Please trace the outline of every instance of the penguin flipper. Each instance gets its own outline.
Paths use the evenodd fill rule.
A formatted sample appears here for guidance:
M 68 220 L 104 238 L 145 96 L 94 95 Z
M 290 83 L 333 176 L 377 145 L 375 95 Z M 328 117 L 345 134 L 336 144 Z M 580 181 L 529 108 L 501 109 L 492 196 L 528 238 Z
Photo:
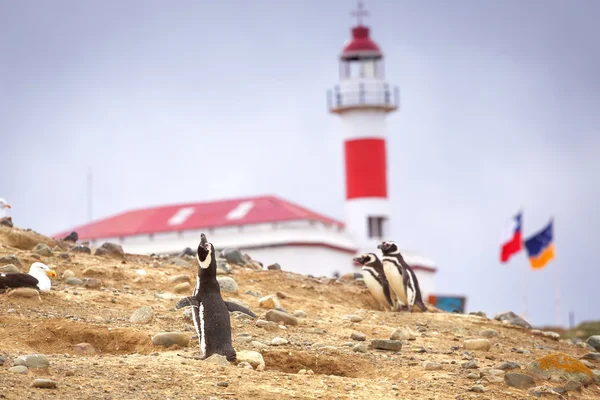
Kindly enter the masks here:
M 254 318 L 258 317 L 253 312 L 246 308 L 238 304 L 228 301 L 224 301 L 226 305 L 229 312 L 233 312 L 236 311 L 244 313 Z
M 179 309 L 183 307 L 192 306 L 199 306 L 198 300 L 193 296 L 189 296 L 179 300 L 177 304 L 175 306 L 176 309 Z

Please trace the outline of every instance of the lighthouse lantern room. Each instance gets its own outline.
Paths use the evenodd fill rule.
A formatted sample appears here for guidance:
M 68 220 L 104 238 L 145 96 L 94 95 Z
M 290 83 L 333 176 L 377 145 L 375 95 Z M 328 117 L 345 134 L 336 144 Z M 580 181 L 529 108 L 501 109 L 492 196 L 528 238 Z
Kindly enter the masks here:
M 358 19 L 358 24 L 352 28 L 352 37 L 345 45 L 340 56 L 340 69 L 339 84 L 328 92 L 328 103 L 329 111 L 340 116 L 344 138 L 344 149 L 346 184 L 346 229 L 353 236 L 359 252 L 374 248 L 383 240 L 388 240 L 390 233 L 390 211 L 387 186 L 386 135 L 386 114 L 398 110 L 398 87 L 391 88 L 384 78 L 383 54 L 379 47 L 370 37 L 369 28 L 362 25 L 362 17 L 367 14 L 359 1 L 357 11 L 353 13 Z

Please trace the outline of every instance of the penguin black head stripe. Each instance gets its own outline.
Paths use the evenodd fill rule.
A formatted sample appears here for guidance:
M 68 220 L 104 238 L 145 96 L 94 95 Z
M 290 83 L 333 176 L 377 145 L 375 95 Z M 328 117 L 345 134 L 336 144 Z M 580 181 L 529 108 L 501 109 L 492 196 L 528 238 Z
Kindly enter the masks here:
M 383 241 L 382 243 L 377 246 L 377 248 L 381 250 L 384 255 L 400 254 L 398 253 L 400 253 L 399 249 L 397 245 L 394 241 Z
M 374 263 L 377 259 L 376 255 L 372 253 L 364 253 L 359 256 L 353 258 L 353 261 L 366 266 Z

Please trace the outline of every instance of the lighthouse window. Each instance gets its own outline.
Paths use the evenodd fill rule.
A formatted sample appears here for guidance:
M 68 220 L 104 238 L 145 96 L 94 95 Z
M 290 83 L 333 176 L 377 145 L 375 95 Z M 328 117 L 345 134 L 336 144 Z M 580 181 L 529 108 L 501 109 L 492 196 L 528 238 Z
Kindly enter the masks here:
M 366 60 L 362 62 L 362 67 L 361 76 L 363 77 L 370 78 L 375 77 L 376 68 L 375 61 L 376 60 Z
M 387 226 L 386 227 L 387 221 L 387 217 L 376 217 L 370 216 L 372 217 L 368 217 L 368 232 L 369 238 L 376 239 L 383 239 Z

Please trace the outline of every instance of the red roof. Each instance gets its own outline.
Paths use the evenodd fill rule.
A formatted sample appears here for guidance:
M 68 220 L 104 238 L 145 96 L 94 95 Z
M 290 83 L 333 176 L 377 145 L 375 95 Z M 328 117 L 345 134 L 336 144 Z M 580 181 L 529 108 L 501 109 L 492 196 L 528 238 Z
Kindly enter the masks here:
M 57 238 L 62 238 L 72 231 L 76 231 L 81 240 L 117 237 L 122 237 L 145 234 L 191 230 L 203 228 L 216 228 L 229 226 L 301 220 L 312 220 L 343 227 L 343 223 L 314 212 L 274 196 L 260 196 L 245 198 L 161 206 L 129 211 L 68 230 L 53 236 Z
M 380 48 L 369 36 L 369 28 L 361 25 L 352 28 L 352 38 L 345 45 L 342 51 L 342 57 L 355 56 L 362 53 L 378 55 L 382 55 Z

